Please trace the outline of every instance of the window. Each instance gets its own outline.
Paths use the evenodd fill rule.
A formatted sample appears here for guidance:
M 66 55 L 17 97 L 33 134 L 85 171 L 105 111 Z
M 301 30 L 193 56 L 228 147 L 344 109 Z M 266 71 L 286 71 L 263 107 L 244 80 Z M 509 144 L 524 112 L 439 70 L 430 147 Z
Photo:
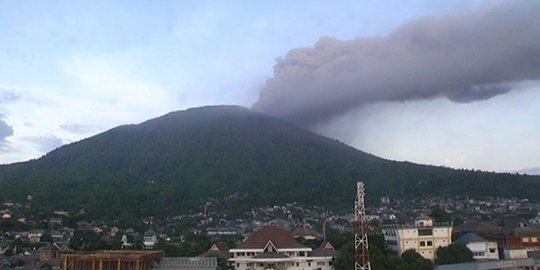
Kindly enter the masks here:
M 419 229 L 418 231 L 418 235 L 422 236 L 433 235 L 433 229 Z
M 397 245 L 397 241 L 395 240 L 388 240 L 386 241 L 387 245 L 396 246 Z
M 495 253 L 496 251 L 496 249 L 494 248 L 489 248 L 489 252 L 491 253 Z
M 432 247 L 430 246 L 434 246 L 433 245 L 432 241 L 427 241 L 427 246 Z
M 425 247 L 426 246 L 426 242 L 424 241 L 420 241 L 420 245 L 421 247 Z

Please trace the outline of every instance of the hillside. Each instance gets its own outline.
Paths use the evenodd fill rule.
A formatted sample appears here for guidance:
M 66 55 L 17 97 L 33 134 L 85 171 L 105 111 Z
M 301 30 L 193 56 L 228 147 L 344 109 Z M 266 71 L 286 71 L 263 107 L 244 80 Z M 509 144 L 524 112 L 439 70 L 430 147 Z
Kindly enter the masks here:
M 84 140 L 64 146 L 36 160 L 16 164 L 0 166 L 0 201 L 23 200 L 30 194 L 34 196 L 34 205 L 45 212 L 54 209 L 73 210 L 83 208 L 97 218 L 126 218 L 153 215 L 173 215 L 199 209 L 207 197 L 221 197 L 237 194 L 237 198 L 222 206 L 226 211 L 240 211 L 250 206 L 296 201 L 300 203 L 321 205 L 334 209 L 352 209 L 355 192 L 355 181 L 361 179 L 366 182 L 368 190 L 367 199 L 372 202 L 382 195 L 412 197 L 428 193 L 453 195 L 466 193 L 471 196 L 485 195 L 526 197 L 539 200 L 540 177 L 458 170 L 385 160 L 355 149 L 337 141 L 321 136 L 279 120 L 236 106 L 212 106 L 173 112 L 137 125 L 121 126 Z

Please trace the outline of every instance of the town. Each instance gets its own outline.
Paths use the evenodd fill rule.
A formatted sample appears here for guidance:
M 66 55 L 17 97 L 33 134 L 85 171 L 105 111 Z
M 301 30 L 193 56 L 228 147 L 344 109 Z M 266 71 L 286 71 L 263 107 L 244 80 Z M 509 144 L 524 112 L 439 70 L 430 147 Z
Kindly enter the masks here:
M 32 205 L 36 203 L 30 194 L 25 202 L 3 202 L 1 210 L 0 267 L 15 267 L 27 269 L 61 267 L 61 254 L 75 253 L 79 251 L 120 250 L 162 251 L 165 257 L 161 266 L 166 265 L 170 258 L 202 258 L 215 259 L 205 263 L 212 267 L 237 267 L 234 269 L 251 269 L 252 265 L 245 264 L 242 268 L 235 259 L 241 252 L 242 243 L 254 233 L 263 234 L 269 228 L 279 228 L 304 246 L 305 257 L 327 250 L 326 261 L 309 260 L 319 269 L 331 269 L 340 255 L 339 250 L 343 248 L 343 237 L 350 237 L 354 231 L 354 211 L 333 211 L 317 206 L 300 205 L 296 202 L 253 208 L 241 214 L 233 215 L 214 210 L 214 206 L 239 197 L 236 193 L 222 199 L 209 198 L 191 213 L 169 217 L 143 217 L 139 226 L 121 228 L 116 222 L 110 223 L 101 220 L 85 219 L 84 208 L 74 212 L 58 209 L 51 213 L 33 213 Z M 377 203 L 366 206 L 366 219 L 369 223 L 370 236 L 384 238 L 385 251 L 399 256 L 408 249 L 414 249 L 428 260 L 435 261 L 435 254 L 439 246 L 447 246 L 456 241 L 466 244 L 478 262 L 501 261 L 512 267 L 537 265 L 540 254 L 540 204 L 524 199 L 492 197 L 476 198 L 427 196 L 410 200 L 403 200 L 382 196 Z M 172 260 L 179 265 L 201 264 L 199 260 Z M 433 232 L 440 228 L 444 233 L 438 236 Z M 430 228 L 431 232 L 426 234 L 422 228 Z M 281 233 L 272 231 L 269 235 Z

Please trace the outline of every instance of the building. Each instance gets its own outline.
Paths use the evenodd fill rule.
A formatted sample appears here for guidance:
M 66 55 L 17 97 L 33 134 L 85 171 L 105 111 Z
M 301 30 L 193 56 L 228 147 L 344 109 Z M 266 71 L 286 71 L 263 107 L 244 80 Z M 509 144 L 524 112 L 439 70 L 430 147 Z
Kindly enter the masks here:
M 228 259 L 230 254 L 229 252 L 229 248 L 226 242 L 218 242 L 218 243 L 214 243 L 207 252 L 202 255 L 202 256 L 207 257 L 212 257 L 219 256 L 223 258 L 227 258 Z
M 479 261 L 467 263 L 452 264 L 440 265 L 435 266 L 434 270 L 519 270 L 521 269 L 526 270 L 530 270 L 539 269 L 535 267 L 539 265 L 533 260 L 535 259 L 530 258 L 526 259 L 501 260 L 495 261 Z
M 207 228 L 207 235 L 212 236 L 222 236 L 235 235 L 239 235 L 240 233 L 238 228 L 234 227 L 222 227 L 218 228 Z
M 263 227 L 263 228 L 251 234 L 241 246 L 230 250 L 230 257 L 229 261 L 234 268 L 238 270 L 258 270 L 277 269 L 300 270 L 330 270 L 333 266 L 333 261 L 337 253 L 330 243 L 326 242 L 318 248 L 314 250 L 297 242 L 290 232 L 276 227 Z
M 164 257 L 159 265 L 156 269 L 165 270 L 217 270 L 218 268 L 217 257 Z
M 102 252 L 88 253 L 73 253 L 61 254 L 61 269 L 64 270 L 149 270 L 160 263 L 163 257 L 163 251 L 100 251 Z
M 154 246 L 157 242 L 157 236 L 155 232 L 152 230 L 150 229 L 146 231 L 143 236 L 143 240 L 144 248 L 149 249 L 153 248 Z
M 489 241 L 473 233 L 467 233 L 455 241 L 456 242 L 465 244 L 469 250 L 473 253 L 474 260 L 499 260 L 499 255 L 498 250 L 496 242 Z
M 387 225 L 382 227 L 382 231 L 386 242 L 389 248 L 397 253 L 399 256 L 407 250 L 412 249 L 427 259 L 434 260 L 436 251 L 439 247 L 444 247 L 451 244 L 452 228 L 452 223 L 436 224 L 431 217 L 423 216 L 416 219 L 414 224 L 407 225 Z
M 39 243 L 41 238 L 43 234 L 43 231 L 39 230 L 30 230 L 28 234 L 28 239 L 30 243 Z
M 305 225 L 300 225 L 297 227 L 292 232 L 292 234 L 295 239 L 313 240 L 317 239 L 317 233 L 307 226 Z

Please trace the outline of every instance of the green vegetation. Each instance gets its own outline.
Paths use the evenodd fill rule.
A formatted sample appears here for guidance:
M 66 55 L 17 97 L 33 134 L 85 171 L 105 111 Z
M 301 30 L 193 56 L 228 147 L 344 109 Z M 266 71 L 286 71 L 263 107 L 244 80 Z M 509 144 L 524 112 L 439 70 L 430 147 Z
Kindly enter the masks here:
M 430 270 L 435 267 L 431 261 L 424 258 L 419 254 L 413 250 L 408 250 L 403 253 L 401 257 L 393 255 L 387 249 L 382 235 L 368 235 L 369 241 L 371 269 L 376 270 L 393 270 L 397 269 L 408 270 Z M 340 249 L 342 255 L 336 259 L 335 266 L 335 270 L 346 270 L 351 269 L 355 262 L 354 249 L 354 244 L 352 234 L 342 234 L 341 237 L 349 239 Z
M 474 261 L 473 255 L 471 251 L 464 244 L 460 243 L 455 243 L 455 242 L 446 247 L 438 248 L 436 253 L 437 257 L 436 264 L 448 264 L 461 263 L 470 262 Z
M 460 195 L 466 191 L 470 197 L 487 195 L 507 197 L 515 196 L 538 200 L 539 196 L 540 177 L 452 169 L 385 160 L 355 149 L 337 141 L 323 137 L 287 123 L 239 107 L 215 106 L 176 112 L 137 125 L 121 126 L 87 139 L 61 147 L 39 159 L 22 163 L 0 166 L 0 200 L 25 202 L 29 194 L 33 196 L 32 209 L 36 212 L 49 213 L 55 209 L 63 209 L 73 212 L 84 209 L 87 217 L 131 224 L 143 216 L 168 216 L 200 210 L 207 197 L 221 198 L 236 194 L 235 198 L 218 205 L 216 211 L 227 211 L 231 216 L 253 207 L 295 201 L 301 204 L 315 204 L 334 210 L 350 209 L 355 195 L 355 182 L 361 179 L 367 183 L 369 204 L 384 194 L 395 198 L 420 196 L 424 194 Z

